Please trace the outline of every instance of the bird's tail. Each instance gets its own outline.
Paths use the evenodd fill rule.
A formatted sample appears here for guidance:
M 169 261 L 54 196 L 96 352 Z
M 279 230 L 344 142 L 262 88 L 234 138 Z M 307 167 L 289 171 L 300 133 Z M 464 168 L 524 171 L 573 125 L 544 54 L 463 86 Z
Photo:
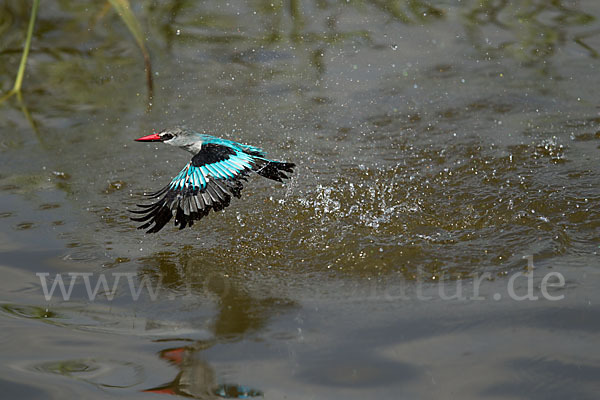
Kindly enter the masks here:
M 256 164 L 257 168 L 256 167 L 255 172 L 264 177 L 270 179 L 280 182 L 283 182 L 283 179 L 288 179 L 289 177 L 283 172 L 294 173 L 293 169 L 296 165 L 293 163 L 281 162 L 264 159 L 256 159 L 261 161 Z

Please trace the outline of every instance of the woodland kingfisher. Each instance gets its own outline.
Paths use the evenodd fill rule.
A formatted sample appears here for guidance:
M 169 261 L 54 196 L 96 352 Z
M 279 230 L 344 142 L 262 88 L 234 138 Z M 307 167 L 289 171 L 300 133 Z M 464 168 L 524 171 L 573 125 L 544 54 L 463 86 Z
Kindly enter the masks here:
M 182 229 L 207 215 L 211 209 L 217 211 L 222 210 L 230 204 L 231 196 L 240 198 L 243 187 L 242 181 L 247 181 L 246 175 L 254 172 L 266 178 L 280 182 L 289 178 L 284 172 L 293 173 L 294 163 L 281 162 L 268 159 L 262 149 L 253 146 L 241 144 L 237 142 L 199 133 L 184 127 L 176 127 L 136 139 L 141 142 L 160 142 L 179 147 L 193 154 L 191 161 L 163 189 L 144 195 L 156 200 L 150 204 L 138 205 L 141 209 L 130 211 L 142 215 L 131 219 L 138 222 L 145 222 L 138 229 L 148 229 L 147 233 L 159 232 L 174 216 L 174 224 Z

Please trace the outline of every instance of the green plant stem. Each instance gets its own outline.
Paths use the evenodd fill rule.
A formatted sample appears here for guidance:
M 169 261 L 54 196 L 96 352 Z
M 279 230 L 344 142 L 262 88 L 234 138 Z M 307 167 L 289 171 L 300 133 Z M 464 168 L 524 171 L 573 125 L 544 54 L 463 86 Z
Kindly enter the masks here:
M 0 104 L 6 100 L 13 95 L 16 94 L 20 95 L 25 70 L 32 39 L 34 26 L 38 8 L 40 0 L 34 0 L 31 14 L 29 22 L 25 45 L 19 67 L 16 79 L 13 87 L 10 91 L 0 98 Z
M 20 92 L 24 75 L 27 60 L 30 49 L 34 26 L 38 8 L 40 0 L 34 0 L 30 19 L 27 34 L 25 46 L 21 60 L 17 76 L 13 90 L 15 92 Z

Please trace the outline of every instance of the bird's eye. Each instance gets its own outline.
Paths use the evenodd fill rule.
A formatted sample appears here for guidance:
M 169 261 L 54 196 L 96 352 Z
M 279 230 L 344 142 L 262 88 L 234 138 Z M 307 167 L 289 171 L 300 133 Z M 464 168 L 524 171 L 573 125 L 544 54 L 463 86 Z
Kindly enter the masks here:
M 163 141 L 167 141 L 173 138 L 175 136 L 172 134 L 168 133 L 164 133 L 160 135 L 160 136 Z

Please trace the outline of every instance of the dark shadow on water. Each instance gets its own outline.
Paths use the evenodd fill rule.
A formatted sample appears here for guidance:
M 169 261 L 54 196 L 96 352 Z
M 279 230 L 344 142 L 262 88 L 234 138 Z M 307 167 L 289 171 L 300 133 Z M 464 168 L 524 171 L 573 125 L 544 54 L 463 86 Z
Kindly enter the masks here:
M 22 384 L 0 379 L 0 386 L 2 389 L 2 394 L 3 398 L 10 399 L 23 399 L 38 400 L 48 399 L 49 393 L 43 391 L 35 387 L 30 384 Z
M 307 383 L 321 385 L 328 387 L 349 388 L 370 388 L 390 386 L 417 380 L 422 377 L 424 373 L 421 368 L 413 364 L 396 361 L 387 360 L 372 355 L 372 348 L 368 348 L 362 351 L 346 347 L 342 349 L 334 349 L 330 352 L 308 353 L 304 355 L 310 362 L 311 368 L 304 368 L 298 376 Z
M 498 397 L 496 396 L 547 400 L 555 400 L 571 398 L 582 400 L 592 400 L 597 398 L 598 380 L 600 373 L 600 367 L 580 364 L 575 362 L 567 362 L 545 358 L 534 359 L 526 358 L 517 358 L 505 364 L 505 368 L 509 371 L 514 371 L 511 375 L 515 377 L 513 380 L 499 383 L 490 387 L 482 393 L 483 396 Z M 588 389 L 595 386 L 596 394 Z

